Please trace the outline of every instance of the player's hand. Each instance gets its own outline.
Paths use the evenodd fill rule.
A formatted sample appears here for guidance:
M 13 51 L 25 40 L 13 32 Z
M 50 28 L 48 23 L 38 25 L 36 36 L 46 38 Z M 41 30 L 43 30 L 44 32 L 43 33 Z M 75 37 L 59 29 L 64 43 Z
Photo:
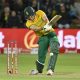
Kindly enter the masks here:
M 50 31 L 52 28 L 53 27 L 47 24 L 43 27 L 44 32 L 45 31 Z

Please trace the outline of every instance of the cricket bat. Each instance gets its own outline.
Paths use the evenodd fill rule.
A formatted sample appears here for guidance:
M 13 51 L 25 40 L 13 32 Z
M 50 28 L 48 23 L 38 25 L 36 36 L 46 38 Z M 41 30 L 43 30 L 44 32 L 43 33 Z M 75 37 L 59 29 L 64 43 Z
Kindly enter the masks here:
M 46 23 L 49 25 L 53 25 L 63 16 L 59 15 L 55 15 L 49 22 L 50 23 Z

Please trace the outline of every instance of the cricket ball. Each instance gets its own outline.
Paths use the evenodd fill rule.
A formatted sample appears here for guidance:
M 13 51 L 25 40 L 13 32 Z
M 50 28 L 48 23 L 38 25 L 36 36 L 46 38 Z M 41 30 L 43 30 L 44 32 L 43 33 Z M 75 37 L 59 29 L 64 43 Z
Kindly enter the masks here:
M 53 53 L 50 53 L 50 56 L 53 56 Z

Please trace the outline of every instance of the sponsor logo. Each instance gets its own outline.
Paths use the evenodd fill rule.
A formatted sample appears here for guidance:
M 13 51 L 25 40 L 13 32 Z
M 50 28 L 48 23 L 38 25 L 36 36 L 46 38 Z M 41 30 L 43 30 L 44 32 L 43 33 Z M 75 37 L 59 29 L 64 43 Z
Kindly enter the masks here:
M 80 49 L 80 31 L 77 31 L 75 36 L 73 33 L 69 34 L 65 34 L 64 31 L 65 30 L 59 30 L 58 32 L 58 36 L 57 34 L 60 45 L 60 49 L 61 48 L 63 47 L 69 49 L 67 48 Z M 26 47 L 26 48 L 31 49 L 33 47 L 38 47 L 38 44 L 34 42 L 38 39 L 35 38 L 37 38 L 35 33 L 31 30 L 27 32 L 24 39 L 24 43 Z
M 75 32 L 71 32 L 66 34 L 67 30 L 58 30 L 58 32 L 57 32 L 58 34 L 57 35 L 58 36 L 58 39 L 60 44 L 60 48 L 69 49 L 72 48 L 72 49 L 80 49 L 80 30 L 76 30 Z M 27 31 L 24 38 L 24 44 L 23 45 L 25 45 L 25 46 L 27 49 L 35 48 L 35 47 L 38 47 L 38 44 L 37 45 L 38 38 L 36 35 L 32 30 L 29 30 L 28 32 Z M 5 41 L 6 39 L 4 40 L 4 39 L 6 35 L 3 35 L 3 32 L 0 32 L 0 48 L 2 48 L 5 47 L 5 43 L 6 41 Z M 4 43 L 3 40 L 4 40 Z M 24 36 L 24 35 L 23 36 Z M 6 38 L 7 38 L 7 37 Z
M 60 48 L 64 47 L 65 48 L 71 48 L 80 49 L 80 31 L 77 31 L 76 35 L 72 35 L 68 34 L 67 35 L 63 33 L 65 32 L 63 30 L 59 30 L 58 33 L 58 37 L 60 45 Z
M 24 43 L 25 47 L 29 49 L 33 48 L 38 47 L 38 46 L 39 45 L 34 42 L 38 39 L 36 39 L 37 37 L 35 33 L 31 30 L 27 32 L 24 38 Z
M 3 40 L 4 38 L 4 34 L 3 36 L 2 32 L 0 32 L 0 48 L 3 48 L 4 46 Z

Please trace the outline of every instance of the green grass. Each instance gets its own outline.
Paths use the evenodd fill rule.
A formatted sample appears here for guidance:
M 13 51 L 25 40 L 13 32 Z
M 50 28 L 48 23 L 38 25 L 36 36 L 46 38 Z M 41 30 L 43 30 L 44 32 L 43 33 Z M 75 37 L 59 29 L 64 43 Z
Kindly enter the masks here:
M 22 55 L 18 55 L 18 74 L 10 75 L 7 74 L 7 56 L 5 55 L 0 55 L 0 80 L 80 80 L 80 54 L 62 54 L 58 56 L 57 64 L 56 65 L 55 72 L 53 76 L 47 76 L 46 73 L 47 71 L 46 70 L 48 62 L 49 57 L 48 56 L 50 55 L 47 55 L 45 66 L 44 70 L 42 75 L 29 75 L 30 70 L 35 69 L 35 62 L 37 55 L 32 55 L 20 54 Z

